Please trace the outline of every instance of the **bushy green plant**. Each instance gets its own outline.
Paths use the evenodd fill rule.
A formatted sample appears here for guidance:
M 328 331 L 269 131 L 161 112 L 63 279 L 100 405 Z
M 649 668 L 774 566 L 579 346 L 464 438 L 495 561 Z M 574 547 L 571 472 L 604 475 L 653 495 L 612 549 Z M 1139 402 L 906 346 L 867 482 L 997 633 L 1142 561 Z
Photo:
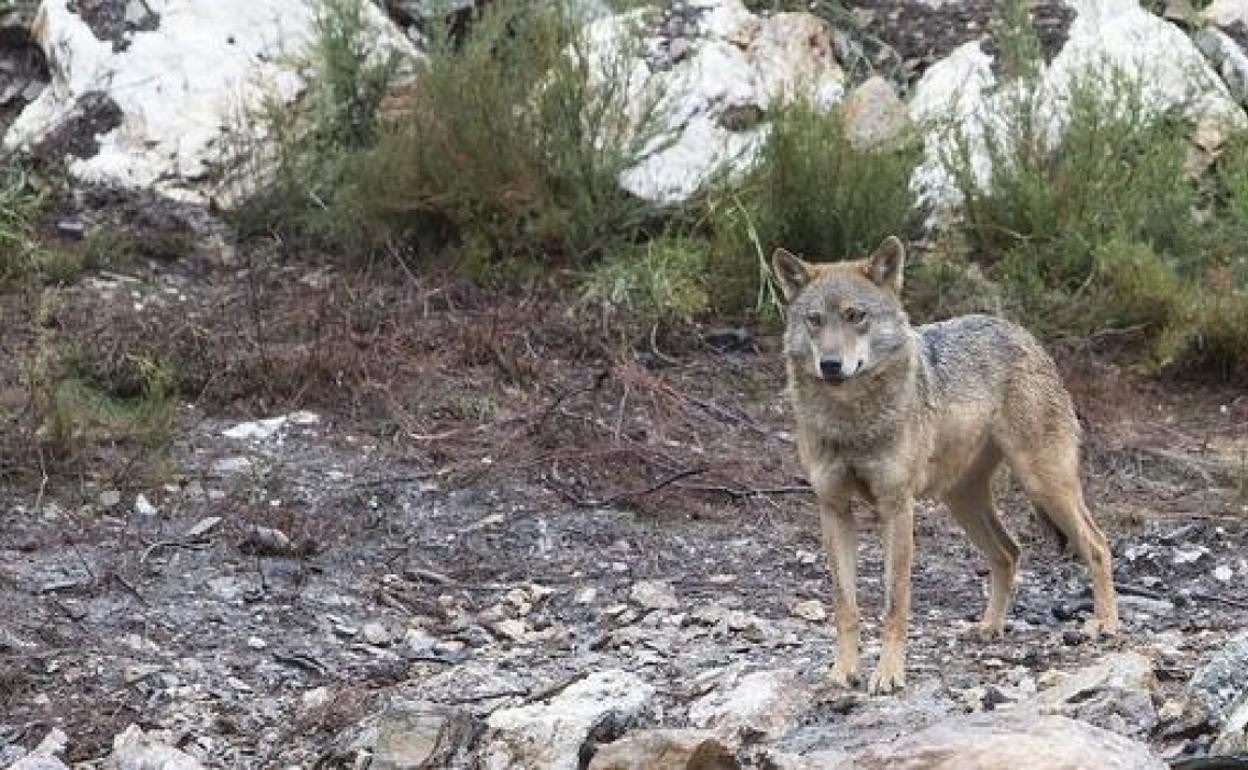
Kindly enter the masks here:
M 889 235 L 904 233 L 911 223 L 913 198 L 908 182 L 918 156 L 909 145 L 859 150 L 848 140 L 840 110 L 822 111 L 800 100 L 777 111 L 754 178 L 750 183 L 758 230 L 763 241 L 777 244 L 814 258 L 830 260 L 861 256 Z
M 292 56 L 291 66 L 301 69 L 310 88 L 295 105 L 271 101 L 244 119 L 262 125 L 265 142 L 242 144 L 234 149 L 234 171 L 241 180 L 266 179 L 260 190 L 241 189 L 247 200 L 239 212 L 239 226 L 244 233 L 277 231 L 314 240 L 349 241 L 351 233 L 330 217 L 327 210 L 342 183 L 343 170 L 352 155 L 372 145 L 378 137 L 380 106 L 393 84 L 403 60 L 396 50 L 379 48 L 364 11 L 367 0 L 316 0 L 312 43 L 308 50 Z
M 666 235 L 612 254 L 588 270 L 583 281 L 581 304 L 599 317 L 604 328 L 666 327 L 679 323 L 689 323 L 707 310 L 709 305 L 708 285 L 717 278 L 707 272 L 709 245 L 699 238 L 677 235 Z
M 710 231 L 714 245 L 711 269 L 716 276 L 711 302 L 719 312 L 734 316 L 746 312 L 767 317 L 775 306 L 767 278 L 766 259 L 778 245 L 820 262 L 862 257 L 889 235 L 904 235 L 912 226 L 914 214 L 909 179 L 918 158 L 917 147 L 907 136 L 887 146 L 868 148 L 854 147 L 846 133 L 840 109 L 821 110 L 802 100 L 772 109 L 772 124 L 755 168 L 737 188 L 717 191 L 708 196 L 700 226 Z
M 1248 325 L 1236 326 L 1244 318 L 1242 242 L 1248 234 L 1248 141 L 1232 140 L 1205 190 L 1187 167 L 1192 123 L 1176 111 L 1158 111 L 1146 102 L 1144 85 L 1133 75 L 1107 65 L 1078 74 L 1060 94 L 1041 83 L 1038 66 L 1027 65 L 1026 51 L 1037 57 L 1038 48 L 1026 44 L 1028 29 L 1019 14 L 1007 14 L 1013 25 L 1016 76 L 999 86 L 996 113 L 979 134 L 956 126 L 944 162 L 963 198 L 961 230 L 972 258 L 987 265 L 1031 324 L 1042 331 L 1084 334 L 1109 328 L 1132 329 L 1145 338 L 1156 362 L 1192 368 L 1208 365 L 1230 371 L 1229 359 L 1248 350 Z M 986 181 L 977 177 L 972 160 L 976 152 L 986 153 L 991 170 Z M 1213 274 L 1226 276 L 1220 289 L 1210 285 Z
M 37 186 L 25 167 L 18 159 L 8 156 L 0 160 L 0 282 L 11 282 L 16 280 L 33 278 L 56 282 L 73 278 L 78 273 L 72 264 L 67 264 L 60 253 L 45 246 L 36 238 L 35 221 L 48 204 L 50 195 Z
M 354 158 L 337 201 L 346 219 L 364 224 L 371 239 L 405 239 L 431 233 L 487 245 L 494 257 L 555 255 L 578 261 L 604 251 L 608 245 L 642 226 L 648 210 L 619 189 L 618 174 L 637 161 L 652 138 L 658 95 L 649 95 L 631 67 L 628 45 L 613 51 L 592 50 L 581 20 L 569 3 L 535 4 L 508 0 L 487 5 L 462 41 L 435 33 L 399 117 L 373 149 Z

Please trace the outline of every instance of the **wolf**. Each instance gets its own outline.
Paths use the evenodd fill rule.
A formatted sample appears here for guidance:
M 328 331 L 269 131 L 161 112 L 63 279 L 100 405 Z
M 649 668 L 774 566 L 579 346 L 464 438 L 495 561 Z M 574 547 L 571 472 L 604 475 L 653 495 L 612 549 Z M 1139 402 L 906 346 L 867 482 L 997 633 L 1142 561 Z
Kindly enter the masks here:
M 784 306 L 787 392 L 795 416 L 797 452 L 819 502 L 822 539 L 832 577 L 838 649 L 830 677 L 835 686 L 850 687 L 860 682 L 860 623 L 856 592 L 857 535 L 850 500 L 863 499 L 876 511 L 885 551 L 885 601 L 879 662 L 867 685 L 871 694 L 891 693 L 905 685 L 905 656 L 914 548 L 914 503 L 920 497 L 944 501 L 957 522 L 988 562 L 988 603 L 974 636 L 999 636 L 1012 597 L 1021 550 L 992 505 L 991 478 L 1003 459 L 1039 510 L 1043 520 L 1070 543 L 1090 572 L 1095 607 L 1087 628 L 1094 634 L 1114 635 L 1118 622 L 1109 547 L 1085 503 L 1079 474 L 1080 432 L 1073 405 L 1051 358 L 1028 331 L 1004 319 L 983 315 L 968 315 L 915 328 L 910 323 L 901 298 L 906 249 L 897 237 L 888 237 L 866 260 L 810 263 L 779 247 L 768 265 Z

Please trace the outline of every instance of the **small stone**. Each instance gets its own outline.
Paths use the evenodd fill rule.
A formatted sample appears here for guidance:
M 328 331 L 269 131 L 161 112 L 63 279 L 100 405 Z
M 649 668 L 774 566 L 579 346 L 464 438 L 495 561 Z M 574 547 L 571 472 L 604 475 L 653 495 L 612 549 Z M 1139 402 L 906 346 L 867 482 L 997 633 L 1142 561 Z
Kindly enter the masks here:
M 1195 563 L 1207 556 L 1209 552 L 1207 548 L 1203 546 L 1197 546 L 1192 548 L 1176 550 L 1173 557 L 1173 563 L 1177 566 L 1181 566 Z
M 508 619 L 500 622 L 494 625 L 494 630 L 508 639 L 515 642 L 522 642 L 528 637 L 528 628 L 523 621 L 516 619 Z
M 196 539 L 204 536 L 217 527 L 222 522 L 222 518 L 218 516 L 204 517 L 194 524 L 186 533 L 186 537 L 192 539 Z
M 670 582 L 654 580 L 644 580 L 635 583 L 630 593 L 630 599 L 637 604 L 646 609 L 653 610 L 674 610 L 680 606 Z
M 214 472 L 221 475 L 232 475 L 248 471 L 254 465 L 249 458 L 241 456 L 228 456 L 220 459 L 214 462 L 212 467 Z
M 365 623 L 362 629 L 362 633 L 366 642 L 372 645 L 379 646 L 387 644 L 391 641 L 392 635 L 389 630 L 384 624 L 376 622 Z
M 791 607 L 790 611 L 793 616 L 812 622 L 821 622 L 827 619 L 827 613 L 824 607 L 820 601 L 815 599 L 811 599 L 797 602 Z
M 1214 578 L 1220 582 L 1225 583 L 1231 581 L 1234 577 L 1234 570 L 1230 567 L 1226 565 L 1219 565 L 1213 572 Z
M 712 575 L 707 579 L 711 584 L 720 586 L 733 584 L 738 580 L 737 575 L 725 573 Z
M 122 497 L 121 492 L 117 490 L 107 490 L 100 493 L 98 497 L 98 503 L 103 508 L 112 508 L 120 504 Z
M 320 686 L 306 692 L 300 697 L 299 706 L 300 711 L 305 713 L 321 709 L 328 705 L 332 698 L 330 690 L 326 687 Z
M 149 501 L 145 495 L 140 494 L 136 496 L 133 508 L 135 514 L 144 517 L 155 517 L 158 513 L 158 509 Z
M 596 588 L 590 587 L 580 590 L 575 596 L 574 601 L 578 604 L 586 605 L 594 603 L 598 593 Z
M 263 650 L 267 648 L 267 642 L 262 638 L 255 636 L 250 636 L 246 642 L 248 647 L 253 650 Z

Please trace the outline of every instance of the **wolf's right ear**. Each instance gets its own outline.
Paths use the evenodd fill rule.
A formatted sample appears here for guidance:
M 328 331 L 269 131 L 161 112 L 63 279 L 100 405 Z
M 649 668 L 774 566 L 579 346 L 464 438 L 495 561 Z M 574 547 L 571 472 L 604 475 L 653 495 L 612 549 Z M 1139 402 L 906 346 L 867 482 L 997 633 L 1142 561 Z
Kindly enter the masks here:
M 780 291 L 782 298 L 786 303 L 792 301 L 807 283 L 812 279 L 813 275 L 809 265 L 795 255 L 783 248 L 777 248 L 773 253 L 770 262 L 770 270 L 772 277 Z

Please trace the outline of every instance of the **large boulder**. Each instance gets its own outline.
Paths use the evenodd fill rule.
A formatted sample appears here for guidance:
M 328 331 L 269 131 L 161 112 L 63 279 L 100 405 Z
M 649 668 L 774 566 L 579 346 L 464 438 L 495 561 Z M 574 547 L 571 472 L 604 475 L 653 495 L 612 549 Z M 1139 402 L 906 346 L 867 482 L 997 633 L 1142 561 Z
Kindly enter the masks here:
M 112 752 L 102 766 L 107 770 L 203 770 L 203 765 L 193 757 L 168 744 L 162 737 L 154 733 L 146 733 L 136 725 L 131 725 L 114 739 Z
M 52 83 L 19 116 L 4 138 L 4 146 L 70 157 L 67 170 L 77 180 L 125 189 L 151 189 L 177 199 L 202 202 L 210 198 L 232 150 L 265 140 L 254 116 L 262 104 L 290 104 L 306 86 L 294 63 L 312 41 L 316 23 L 314 5 L 304 0 L 147 0 L 145 16 L 114 25 L 102 23 L 99 14 L 78 13 L 72 0 L 44 0 L 32 27 L 32 37 L 47 59 Z M 398 50 L 414 56 L 417 50 L 373 3 L 362 4 L 377 50 Z M 126 6 L 124 0 L 94 4 Z
M 1200 18 L 1204 24 L 1194 35 L 1196 42 L 1225 83 L 1229 91 L 1242 106 L 1248 104 L 1248 0 L 1215 0 L 1201 11 Z
M 601 748 L 595 753 L 588 770 L 740 770 L 740 765 L 729 746 L 713 733 L 706 731 L 673 729 L 640 730 Z
M 1188 695 L 1204 708 L 1220 731 L 1214 745 L 1215 752 L 1222 754 L 1248 753 L 1248 634 L 1240 634 L 1205 658 L 1194 673 L 1188 685 Z
M 1225 125 L 1244 126 L 1248 119 L 1192 39 L 1176 26 L 1144 10 L 1136 0 L 1066 0 L 1075 15 L 1065 41 L 1050 62 L 1041 66 L 1035 93 L 1038 119 L 1048 143 L 1054 146 L 1062 134 L 1072 84 L 1101 78 L 1109 89 L 1117 72 L 1133 77 L 1139 84 L 1143 109 L 1155 112 L 1178 108 L 1193 118 Z M 968 42 L 929 68 L 915 86 L 910 103 L 911 118 L 929 127 L 925 156 L 912 179 L 912 186 L 920 203 L 937 210 L 952 208 L 960 201 L 960 193 L 942 160 L 952 149 L 958 131 L 968 143 L 977 184 L 987 185 L 991 162 L 986 151 L 985 134 L 1001 138 L 1002 116 L 1007 113 L 1008 100 L 1017 96 L 1017 84 L 1001 82 L 984 40 Z
M 1136 737 L 1147 735 L 1157 723 L 1158 716 L 1153 697 L 1156 684 L 1151 661 L 1139 652 L 1121 652 L 1108 655 L 1097 662 L 1065 676 L 1052 686 L 1019 705 L 1021 711 L 1033 710 L 1042 713 L 1068 716 L 1120 734 Z
M 579 770 L 583 753 L 592 750 L 592 743 L 612 740 L 643 719 L 651 710 L 655 696 L 655 689 L 633 674 L 619 670 L 609 670 L 594 673 L 571 685 L 545 703 L 536 703 L 496 711 L 488 718 L 478 765 L 485 770 Z
M 741 677 L 729 686 L 722 687 L 702 697 L 689 707 L 689 720 L 694 726 L 712 730 L 732 740 L 773 740 L 779 738 L 792 729 L 813 700 L 810 691 L 799 682 L 796 672 L 789 669 L 769 671 L 757 671 Z
M 591 23 L 587 30 L 596 73 L 631 92 L 627 100 L 634 125 L 648 141 L 641 161 L 621 174 L 621 186 L 636 196 L 663 205 L 685 200 L 717 176 L 750 168 L 767 133 L 766 115 L 769 108 L 803 94 L 817 107 L 831 107 L 844 96 L 844 75 L 834 53 L 832 28 L 810 13 L 781 13 L 765 16 L 749 12 L 740 0 L 680 0 L 665 8 L 658 17 L 650 9 L 608 17 Z
M 1064 717 L 990 712 L 941 723 L 891 743 L 868 747 L 854 755 L 852 767 L 858 770 L 1087 770 L 1163 770 L 1168 766 L 1143 744 L 1113 733 Z

